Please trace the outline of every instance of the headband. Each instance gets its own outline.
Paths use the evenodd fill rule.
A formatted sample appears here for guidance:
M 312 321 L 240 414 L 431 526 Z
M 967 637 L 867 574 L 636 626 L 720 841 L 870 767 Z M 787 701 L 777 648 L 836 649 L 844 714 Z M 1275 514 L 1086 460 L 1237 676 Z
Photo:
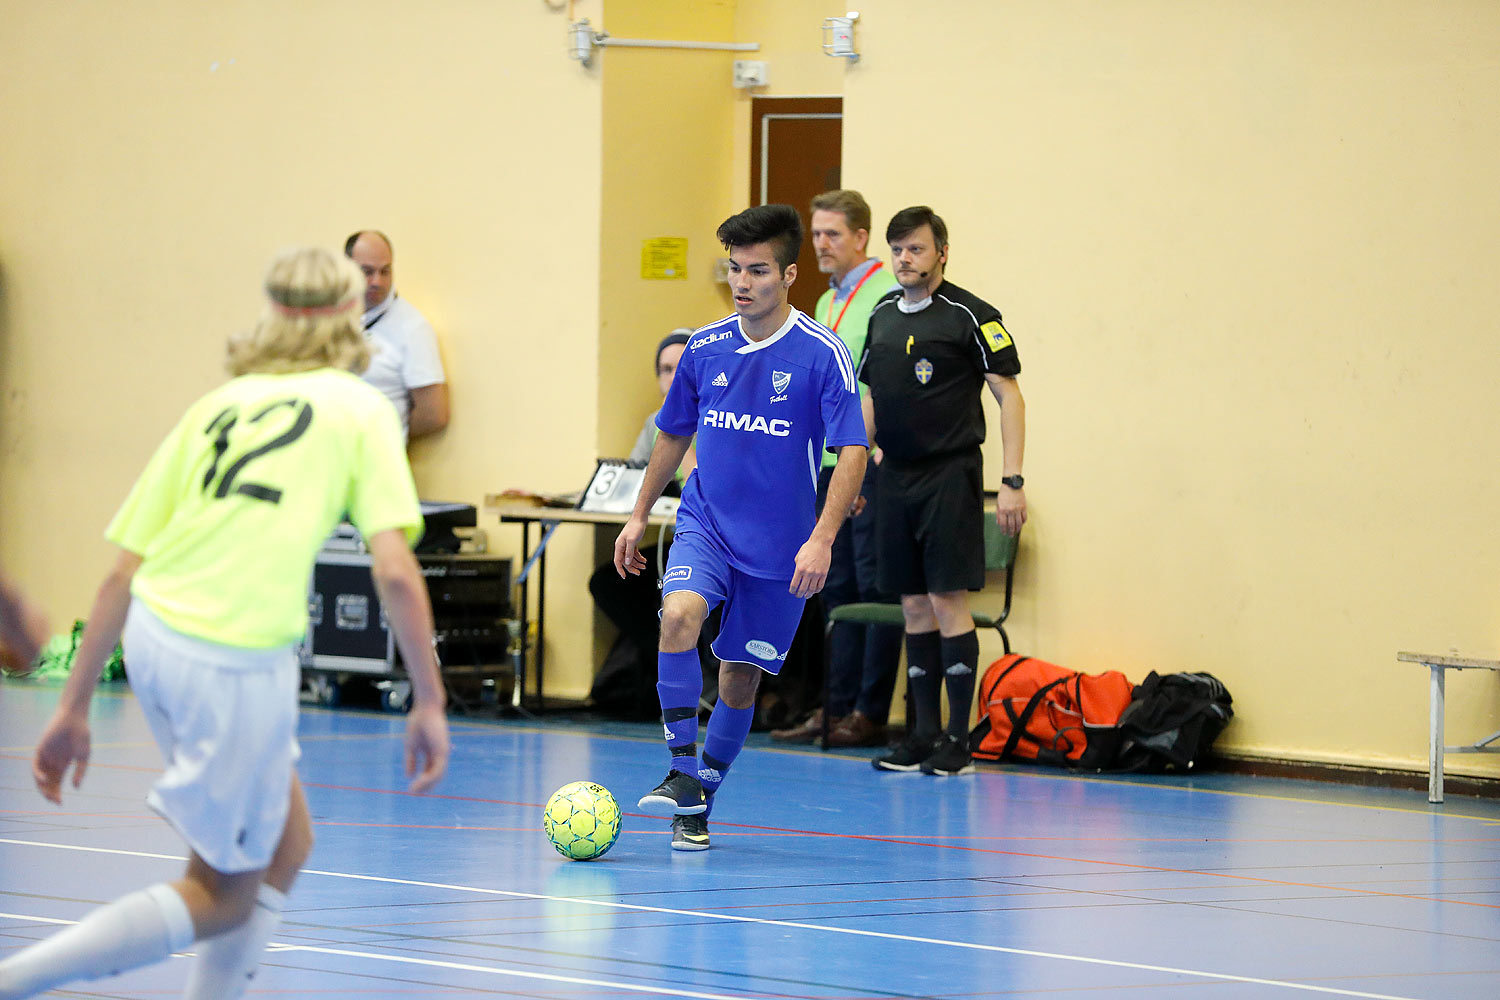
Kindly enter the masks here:
M 296 306 L 288 305 L 272 299 L 268 299 L 273 310 L 283 315 L 290 316 L 316 316 L 333 314 L 346 310 L 353 304 L 353 300 L 347 300 L 328 305 L 312 306 Z

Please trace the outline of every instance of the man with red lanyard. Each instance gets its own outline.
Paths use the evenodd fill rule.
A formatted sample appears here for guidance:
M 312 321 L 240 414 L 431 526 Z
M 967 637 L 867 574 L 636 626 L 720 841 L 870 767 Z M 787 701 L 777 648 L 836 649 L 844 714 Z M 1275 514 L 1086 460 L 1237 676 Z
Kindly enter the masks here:
M 771 736 L 776 742 L 811 743 L 822 736 L 824 711 L 829 714 L 830 746 L 879 746 L 885 744 L 885 725 L 889 714 L 902 641 L 900 628 L 843 624 L 833 633 L 829 675 L 829 703 L 792 728 L 774 731 Z M 888 267 L 866 253 L 871 221 L 870 207 L 857 190 L 833 190 L 812 199 L 811 233 L 820 271 L 830 275 L 830 286 L 817 303 L 814 318 L 839 336 L 855 358 L 863 351 L 870 312 L 883 295 L 898 286 Z M 874 510 L 868 505 L 860 516 L 846 519 L 835 541 L 823 597 L 828 609 L 859 601 L 890 600 L 876 589 Z M 818 485 L 818 506 L 821 513 L 836 457 L 825 450 Z M 861 492 L 868 504 L 874 500 L 876 465 L 869 462 Z

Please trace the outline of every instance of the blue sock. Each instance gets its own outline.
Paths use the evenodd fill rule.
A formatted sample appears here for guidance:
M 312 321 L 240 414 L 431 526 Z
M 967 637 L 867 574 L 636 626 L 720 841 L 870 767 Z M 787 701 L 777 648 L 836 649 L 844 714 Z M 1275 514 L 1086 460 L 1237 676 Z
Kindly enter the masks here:
M 733 708 L 721 699 L 716 705 L 708 722 L 703 751 L 703 768 L 697 772 L 706 795 L 712 796 L 723 782 L 725 774 L 742 749 L 754 719 L 754 706 L 741 709 Z
M 668 747 L 672 753 L 672 769 L 697 774 L 698 705 L 702 690 L 702 675 L 697 650 L 674 653 L 659 652 L 657 688 Z

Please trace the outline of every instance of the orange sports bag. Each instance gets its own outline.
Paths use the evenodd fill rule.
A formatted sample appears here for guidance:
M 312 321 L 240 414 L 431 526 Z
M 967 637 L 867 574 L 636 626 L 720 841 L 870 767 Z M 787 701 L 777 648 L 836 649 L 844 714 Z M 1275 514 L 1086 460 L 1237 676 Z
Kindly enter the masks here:
M 994 662 L 984 673 L 979 687 L 978 722 L 969 737 L 971 755 L 983 760 L 1028 761 L 1069 767 L 1096 768 L 1110 767 L 1119 748 L 1118 719 L 1132 700 L 1133 684 L 1118 670 L 1090 675 L 1018 654 L 1009 654 Z

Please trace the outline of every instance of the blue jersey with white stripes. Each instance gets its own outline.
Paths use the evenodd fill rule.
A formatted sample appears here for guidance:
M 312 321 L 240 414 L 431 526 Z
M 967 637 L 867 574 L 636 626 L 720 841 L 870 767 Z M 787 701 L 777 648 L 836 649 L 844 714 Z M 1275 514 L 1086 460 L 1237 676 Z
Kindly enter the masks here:
M 656 424 L 663 432 L 683 436 L 696 434 L 697 467 L 684 487 L 676 530 L 703 532 L 720 544 L 735 568 L 755 577 L 790 580 L 795 572 L 795 555 L 811 534 L 816 514 L 816 481 L 823 449 L 867 444 L 851 355 L 838 336 L 793 307 L 785 323 L 767 339 L 755 343 L 743 334 L 736 314 L 696 330 L 682 357 Z

